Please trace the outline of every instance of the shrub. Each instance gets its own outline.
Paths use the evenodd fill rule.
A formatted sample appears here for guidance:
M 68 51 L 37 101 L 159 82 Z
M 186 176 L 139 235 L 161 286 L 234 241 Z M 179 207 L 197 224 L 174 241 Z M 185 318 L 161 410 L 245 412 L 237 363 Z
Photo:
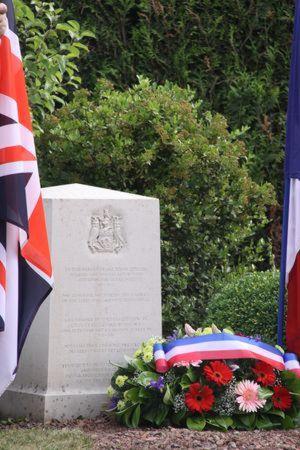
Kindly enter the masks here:
M 230 326 L 236 331 L 240 331 L 249 336 L 260 335 L 264 341 L 276 344 L 278 299 L 279 291 L 279 272 L 271 271 L 247 273 L 243 275 L 237 275 L 218 289 L 208 304 L 206 322 L 209 324 L 213 321 L 221 327 Z
M 42 121 L 46 112 L 53 112 L 56 105 L 64 104 L 64 100 L 71 91 L 79 86 L 81 82 L 76 61 L 88 49 L 82 42 L 87 36 L 92 37 L 93 33 L 86 31 L 81 31 L 79 23 L 74 20 L 62 23 L 62 9 L 56 7 L 54 2 L 45 2 L 41 0 L 14 0 L 15 7 L 18 24 L 18 33 L 23 51 L 25 69 L 30 102 L 33 113 L 36 131 L 41 131 Z
M 274 184 L 279 192 L 282 182 L 282 150 L 284 146 L 284 130 L 290 57 L 290 46 L 292 33 L 294 1 L 262 0 L 253 1 L 245 0 L 151 0 L 109 0 L 77 2 L 73 0 L 59 0 L 67 15 L 81 18 L 83 26 L 95 31 L 97 39 L 91 42 L 92 52 L 80 61 L 82 75 L 86 85 L 92 87 L 99 76 L 106 76 L 119 85 L 125 87 L 134 84 L 137 74 L 145 74 L 159 83 L 169 79 L 183 87 L 190 85 L 205 102 L 206 108 L 224 114 L 233 128 L 240 128 L 241 124 L 250 126 L 249 132 L 244 136 L 251 156 L 249 163 L 254 180 L 267 180 Z
M 74 100 L 46 119 L 44 135 L 37 140 L 42 181 L 47 185 L 79 182 L 156 197 L 161 200 L 161 226 L 164 311 L 165 328 L 170 329 L 186 320 L 193 323 L 196 315 L 202 317 L 213 280 L 221 273 L 231 271 L 238 263 L 248 267 L 268 264 L 268 244 L 260 238 L 267 222 L 266 207 L 274 201 L 271 185 L 258 185 L 250 177 L 245 164 L 247 154 L 243 142 L 239 140 L 239 132 L 229 132 L 224 117 L 203 112 L 192 91 L 169 83 L 162 86 L 153 85 L 146 79 L 140 79 L 139 84 L 124 92 L 117 91 L 108 83 L 101 81 L 92 95 L 83 90 L 76 93 Z

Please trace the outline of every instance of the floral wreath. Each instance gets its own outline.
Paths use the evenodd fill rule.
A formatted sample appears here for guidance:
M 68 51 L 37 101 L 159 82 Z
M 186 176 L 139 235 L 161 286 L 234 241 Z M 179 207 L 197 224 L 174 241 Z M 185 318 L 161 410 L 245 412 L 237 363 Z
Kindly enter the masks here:
M 299 425 L 300 411 L 300 366 L 296 355 L 284 352 L 280 346 L 274 347 L 261 341 L 258 337 L 248 337 L 236 334 L 229 328 L 220 330 L 215 326 L 194 330 L 188 323 L 183 330 L 176 330 L 173 335 L 165 339 L 153 337 L 141 345 L 132 358 L 126 357 L 127 367 L 118 367 L 112 378 L 108 393 L 110 400 L 109 410 L 115 415 L 118 421 L 129 427 L 147 426 L 186 426 L 190 429 L 201 430 L 208 428 L 226 429 L 254 429 L 293 428 Z

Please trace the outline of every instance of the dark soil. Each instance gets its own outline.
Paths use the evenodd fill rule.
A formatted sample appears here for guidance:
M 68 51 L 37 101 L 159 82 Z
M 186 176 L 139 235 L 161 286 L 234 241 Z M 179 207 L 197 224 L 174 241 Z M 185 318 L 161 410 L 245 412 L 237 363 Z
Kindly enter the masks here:
M 223 449 L 272 450 L 272 449 L 293 450 L 300 450 L 300 429 L 283 431 L 284 430 L 243 432 L 233 431 L 225 433 L 212 431 L 199 432 L 173 428 L 155 429 L 148 428 L 131 430 L 120 426 L 108 417 L 103 415 L 98 418 L 93 420 L 84 419 L 62 423 L 57 421 L 53 421 L 44 425 L 28 421 L 24 422 L 8 424 L 0 424 L 0 429 L 15 428 L 28 428 L 39 427 L 59 429 L 72 429 L 76 428 L 82 430 L 90 436 L 94 444 L 94 450 L 101 449 L 139 450 L 148 449 L 199 449 L 204 450 Z

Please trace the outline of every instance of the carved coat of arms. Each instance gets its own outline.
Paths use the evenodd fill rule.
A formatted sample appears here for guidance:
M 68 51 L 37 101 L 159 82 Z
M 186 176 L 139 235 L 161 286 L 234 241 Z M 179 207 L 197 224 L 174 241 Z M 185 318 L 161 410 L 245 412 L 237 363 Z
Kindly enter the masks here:
M 88 246 L 92 253 L 117 253 L 125 246 L 126 242 L 122 234 L 122 228 L 121 224 L 122 220 L 121 216 L 115 215 L 108 209 L 103 209 L 103 216 L 95 215 L 91 216 L 91 227 L 88 242 Z

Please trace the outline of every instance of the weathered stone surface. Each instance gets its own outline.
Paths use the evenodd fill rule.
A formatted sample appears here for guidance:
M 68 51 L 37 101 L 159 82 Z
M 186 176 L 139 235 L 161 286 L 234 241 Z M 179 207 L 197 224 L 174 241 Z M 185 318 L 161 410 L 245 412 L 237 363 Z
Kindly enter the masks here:
M 16 379 L 0 400 L 0 413 L 11 417 L 30 416 L 41 420 L 75 418 L 79 416 L 94 417 L 106 402 L 106 390 L 114 368 L 109 362 L 123 363 L 123 354 L 131 354 L 142 340 L 161 333 L 160 237 L 159 224 L 159 202 L 155 199 L 76 184 L 43 189 L 52 258 L 54 268 L 55 288 L 49 299 L 45 301 L 34 321 L 22 354 Z

